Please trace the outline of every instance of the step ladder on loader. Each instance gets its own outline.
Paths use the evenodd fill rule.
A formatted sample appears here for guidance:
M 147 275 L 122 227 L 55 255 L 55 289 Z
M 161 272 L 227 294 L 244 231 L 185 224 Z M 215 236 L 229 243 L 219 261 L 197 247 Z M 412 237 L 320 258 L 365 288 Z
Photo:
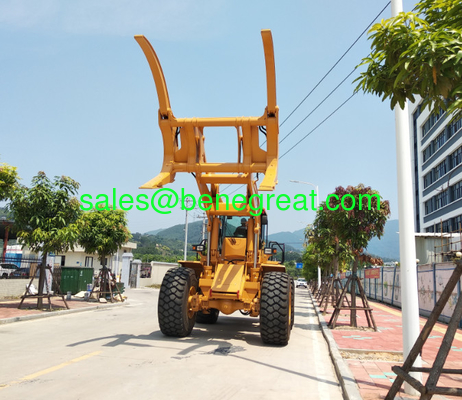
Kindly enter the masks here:
M 158 318 L 161 331 L 168 336 L 183 337 L 190 334 L 195 323 L 216 323 L 220 311 L 228 315 L 238 310 L 244 314 L 260 318 L 261 337 L 264 343 L 283 345 L 288 343 L 294 320 L 294 283 L 284 267 L 284 245 L 276 242 L 268 242 L 267 217 L 265 210 L 258 215 L 261 199 L 258 195 L 255 174 L 265 174 L 258 190 L 273 191 L 277 182 L 278 152 L 278 107 L 276 103 L 276 86 L 273 42 L 270 30 L 261 30 L 266 64 L 267 106 L 262 117 L 177 118 L 173 115 L 163 72 L 157 56 L 149 41 L 142 35 L 134 36 L 147 58 L 155 83 L 159 104 L 158 120 L 163 139 L 164 151 L 163 165 L 160 174 L 139 188 L 146 189 L 158 189 L 174 181 L 176 173 L 185 172 L 194 174 L 201 195 L 207 195 L 211 206 L 208 211 L 207 238 L 201 244 L 192 246 L 198 254 L 198 261 L 179 260 L 180 267 L 171 269 L 166 273 L 161 286 L 158 305 Z M 235 127 L 238 147 L 236 162 L 207 163 L 204 144 L 206 127 Z M 220 193 L 220 185 L 246 185 L 246 202 L 232 205 L 226 195 Z M 259 146 L 259 129 L 266 133 L 266 151 Z M 273 261 L 278 250 L 282 253 L 282 262 Z

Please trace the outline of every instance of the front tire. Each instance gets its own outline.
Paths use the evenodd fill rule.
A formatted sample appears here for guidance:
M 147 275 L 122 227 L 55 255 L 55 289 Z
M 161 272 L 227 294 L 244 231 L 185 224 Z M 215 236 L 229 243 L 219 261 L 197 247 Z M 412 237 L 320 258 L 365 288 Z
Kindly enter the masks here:
M 189 336 L 194 326 L 196 319 L 196 313 L 191 311 L 189 304 L 189 297 L 197 292 L 197 279 L 193 270 L 182 267 L 178 267 L 168 270 L 164 277 L 160 290 L 158 305 L 158 318 L 160 329 L 165 336 L 181 337 Z
M 260 332 L 263 343 L 278 345 L 287 345 L 293 323 L 292 289 L 293 289 L 291 277 L 287 273 L 277 272 L 268 272 L 263 277 L 261 293 L 260 318 Z

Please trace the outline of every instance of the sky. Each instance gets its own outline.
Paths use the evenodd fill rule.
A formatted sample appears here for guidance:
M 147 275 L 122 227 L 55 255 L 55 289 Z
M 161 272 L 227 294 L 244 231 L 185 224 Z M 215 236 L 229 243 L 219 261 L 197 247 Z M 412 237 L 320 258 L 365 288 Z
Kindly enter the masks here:
M 164 72 L 175 117 L 207 117 L 262 116 L 266 105 L 265 65 L 260 30 L 271 29 L 274 43 L 279 117 L 281 123 L 320 81 L 387 4 L 388 0 L 332 0 L 328 2 L 255 0 L 205 0 L 198 2 L 179 0 L 110 0 L 65 2 L 57 0 L 0 0 L 0 161 L 17 167 L 23 184 L 29 185 L 33 176 L 42 170 L 50 177 L 66 175 L 80 183 L 79 195 L 111 194 L 114 187 L 118 194 L 153 194 L 137 188 L 161 172 L 163 145 L 157 120 L 158 100 L 149 66 L 133 35 L 144 34 L 156 50 Z M 359 68 L 336 91 L 281 143 L 277 186 L 274 195 L 310 194 L 313 186 L 289 182 L 294 179 L 318 185 L 320 202 L 338 186 L 363 184 L 376 190 L 391 204 L 391 219 L 398 219 L 394 114 L 388 102 L 369 94 L 358 93 L 320 126 L 315 128 L 353 93 Z M 370 53 L 370 43 L 364 34 L 332 71 L 280 128 L 281 140 L 294 128 Z M 127 212 L 131 232 L 145 232 L 184 223 L 186 213 L 178 207 L 166 216 L 152 210 Z M 205 130 L 207 161 L 235 161 L 237 148 L 232 129 Z M 269 232 L 301 230 L 314 219 L 315 212 L 271 209 L 269 216 Z M 195 181 L 190 174 L 177 174 L 172 190 L 199 195 Z M 201 211 L 189 212 L 189 221 L 199 220 Z M 404 11 L 412 10 L 415 2 L 404 0 Z M 390 18 L 391 9 L 389 5 L 379 18 Z M 286 154 L 288 150 L 307 134 L 307 138 Z

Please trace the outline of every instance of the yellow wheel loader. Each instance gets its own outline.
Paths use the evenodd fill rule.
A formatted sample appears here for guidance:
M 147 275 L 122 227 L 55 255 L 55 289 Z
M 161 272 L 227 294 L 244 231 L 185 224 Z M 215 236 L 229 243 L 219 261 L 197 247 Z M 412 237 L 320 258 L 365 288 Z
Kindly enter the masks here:
M 191 173 L 195 176 L 201 197 L 208 210 L 207 238 L 201 243 L 193 246 L 198 255 L 196 261 L 179 261 L 180 267 L 170 269 L 164 277 L 159 294 L 158 309 L 158 318 L 161 331 L 168 336 L 183 337 L 190 334 L 195 323 L 215 323 L 220 312 L 229 315 L 238 310 L 243 314 L 260 318 L 260 333 L 264 343 L 280 345 L 287 345 L 294 322 L 294 283 L 283 265 L 284 246 L 276 242 L 268 242 L 268 219 L 262 203 L 262 196 L 258 195 L 256 174 L 265 174 L 258 190 L 273 191 L 277 182 L 278 150 L 278 108 L 276 104 L 276 81 L 272 35 L 269 30 L 261 30 L 266 68 L 267 94 L 267 106 L 262 117 L 177 118 L 173 115 L 163 72 L 157 56 L 149 41 L 142 35 L 134 36 L 147 58 L 155 83 L 159 102 L 158 120 L 163 139 L 164 153 L 163 165 L 160 174 L 139 188 L 146 189 L 158 189 L 173 181 L 177 172 Z M 204 144 L 208 127 L 235 127 L 238 150 L 235 162 L 207 162 Z M 241 203 L 230 203 L 230 196 L 220 192 L 221 185 L 245 185 L 246 190 Z M 261 147 L 259 141 L 259 132 L 266 134 L 266 150 Z M 277 253 L 282 255 L 282 262 L 273 260 Z

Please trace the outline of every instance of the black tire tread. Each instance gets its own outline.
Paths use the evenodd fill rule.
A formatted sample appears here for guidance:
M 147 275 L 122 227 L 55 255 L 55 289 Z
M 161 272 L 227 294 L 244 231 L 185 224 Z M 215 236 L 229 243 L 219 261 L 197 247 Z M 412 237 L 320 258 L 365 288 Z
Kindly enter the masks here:
M 187 316 L 187 305 L 189 294 L 190 286 L 197 286 L 197 279 L 193 270 L 182 267 L 177 267 L 168 270 L 163 279 L 159 294 L 158 307 L 158 319 L 160 328 L 163 334 L 167 336 L 180 337 L 188 336 L 192 332 L 196 317 L 195 313 L 192 319 Z
M 260 330 L 262 341 L 268 344 L 285 345 L 289 342 L 291 327 L 290 313 L 292 306 L 290 299 L 290 295 L 292 290 L 291 277 L 286 273 L 273 271 L 265 274 L 262 282 L 260 312 Z

